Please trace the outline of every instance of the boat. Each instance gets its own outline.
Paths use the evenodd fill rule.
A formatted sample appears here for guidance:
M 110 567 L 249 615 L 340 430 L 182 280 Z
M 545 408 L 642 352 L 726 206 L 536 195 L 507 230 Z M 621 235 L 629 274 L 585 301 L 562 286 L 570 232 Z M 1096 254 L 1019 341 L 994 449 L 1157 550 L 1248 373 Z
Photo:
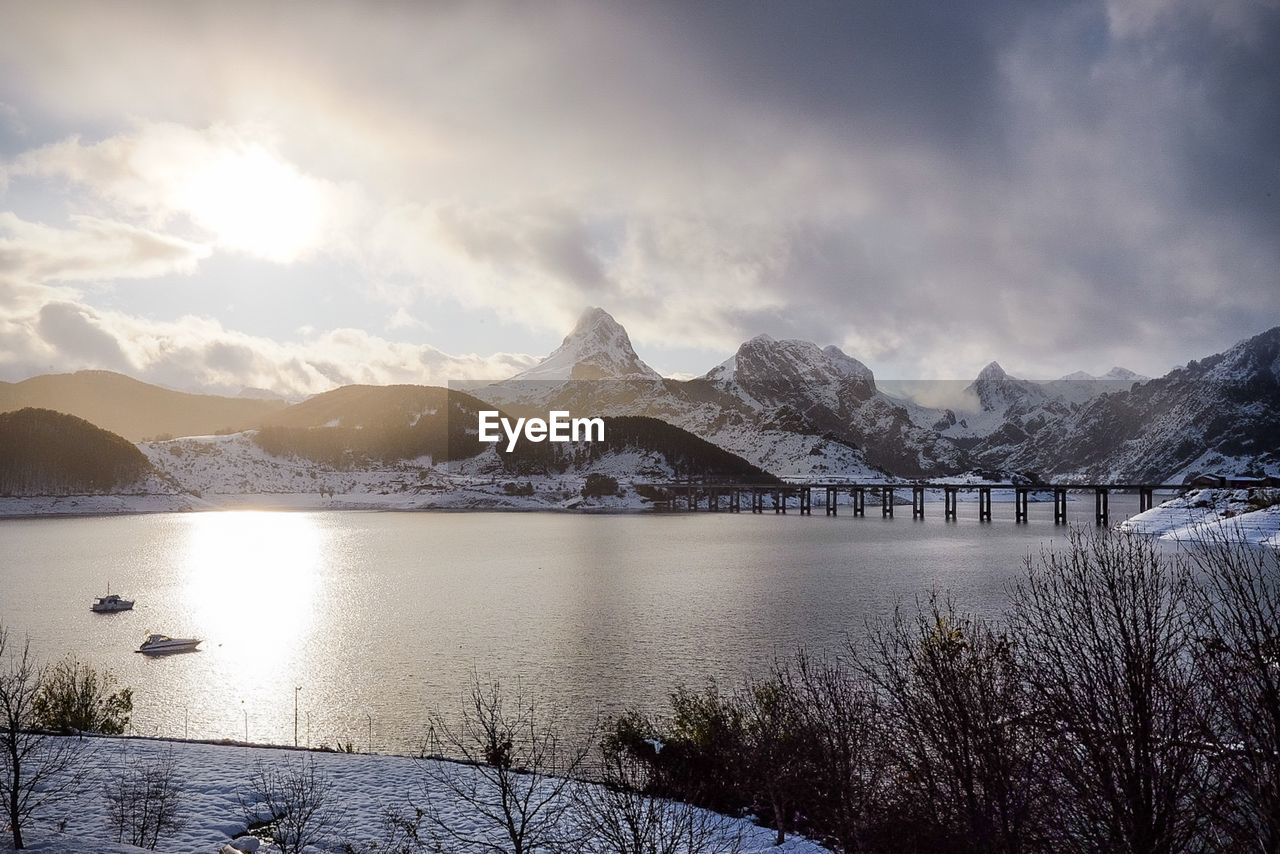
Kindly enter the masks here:
M 117 594 L 112 594 L 108 592 L 106 595 L 96 598 L 90 608 L 91 611 L 97 613 L 114 613 L 125 611 L 132 610 L 134 605 L 134 600 L 125 599 Z
M 137 651 L 144 654 L 154 655 L 195 651 L 202 640 L 194 638 L 174 638 L 161 634 L 153 633 L 148 635 Z

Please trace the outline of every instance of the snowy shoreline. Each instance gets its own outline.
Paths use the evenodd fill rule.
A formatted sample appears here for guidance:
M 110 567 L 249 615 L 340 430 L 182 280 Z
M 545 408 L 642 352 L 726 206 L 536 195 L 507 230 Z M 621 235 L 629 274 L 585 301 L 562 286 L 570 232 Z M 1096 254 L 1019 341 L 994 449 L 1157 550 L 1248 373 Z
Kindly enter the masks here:
M 653 506 L 585 506 L 565 507 L 548 504 L 508 505 L 486 502 L 470 504 L 406 506 L 402 504 L 378 503 L 338 497 L 313 501 L 280 501 L 281 498 L 312 498 L 308 496 L 266 494 L 235 496 L 238 500 L 216 503 L 196 499 L 192 496 L 146 496 L 142 498 L 193 498 L 188 502 L 141 501 L 134 503 L 124 500 L 133 496 L 101 495 L 13 497 L 0 497 L 0 521 L 9 520 L 55 518 L 94 518 L 171 513 L 231 512 L 239 511 L 292 512 L 381 512 L 394 513 L 437 512 L 441 513 L 466 512 L 581 514 L 588 515 L 631 515 L 654 511 Z
M 1192 491 L 1130 518 L 1116 526 L 1118 531 L 1149 536 L 1166 542 L 1202 542 L 1224 539 L 1280 549 L 1280 503 L 1261 506 L 1270 502 L 1280 502 L 1280 490 L 1253 491 L 1242 489 L 1202 489 Z
M 343 815 L 339 829 L 320 851 L 343 851 L 346 843 L 355 851 L 382 850 L 378 845 L 386 831 L 384 817 L 387 809 L 411 810 L 429 779 L 424 763 L 449 761 L 390 755 L 334 752 L 227 742 L 96 736 L 86 738 L 94 778 L 73 798 L 33 821 L 27 833 L 27 850 L 63 854 L 136 854 L 144 849 L 115 842 L 108 826 L 102 781 L 128 762 L 154 762 L 172 751 L 177 775 L 184 787 L 184 828 L 161 840 L 156 850 L 178 854 L 213 854 L 248 831 L 240 796 L 251 790 L 252 778 L 259 765 L 279 768 L 314 759 L 318 771 L 331 781 Z M 742 835 L 742 853 L 776 851 L 786 854 L 819 854 L 827 849 L 801 837 L 791 837 L 782 847 L 773 847 L 774 831 L 753 823 L 749 818 L 723 818 L 725 832 Z M 473 808 L 457 799 L 444 804 L 444 812 L 460 825 L 478 825 Z M 10 850 L 8 839 L 0 839 L 0 850 Z M 462 771 L 469 766 L 451 762 Z

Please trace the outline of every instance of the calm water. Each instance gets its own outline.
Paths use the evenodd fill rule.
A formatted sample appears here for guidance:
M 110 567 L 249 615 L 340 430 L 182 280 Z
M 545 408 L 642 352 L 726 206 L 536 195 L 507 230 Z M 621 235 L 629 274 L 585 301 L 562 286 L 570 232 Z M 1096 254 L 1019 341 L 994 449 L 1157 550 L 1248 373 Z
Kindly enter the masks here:
M 710 676 L 737 679 L 798 646 L 833 648 L 870 618 L 885 616 L 898 600 L 935 587 L 949 589 L 964 607 L 995 614 L 1024 559 L 1063 535 L 1051 522 L 1052 504 L 1032 505 L 1032 523 L 1016 527 L 1011 504 L 995 504 L 993 524 L 976 523 L 976 505 L 962 505 L 959 523 L 943 523 L 941 505 L 930 505 L 926 521 L 912 522 L 908 505 L 891 521 L 869 506 L 867 518 L 691 514 L 607 516 L 479 513 L 321 513 L 239 512 L 0 521 L 0 620 L 48 661 L 69 653 L 113 672 L 135 691 L 134 729 L 147 735 L 242 738 L 264 741 L 293 743 L 295 685 L 299 691 L 299 741 L 368 745 L 370 719 L 375 750 L 416 750 L 426 709 L 455 707 L 472 669 L 525 685 L 578 716 L 636 705 L 659 709 L 668 690 L 681 680 L 695 684 Z M 206 639 L 201 652 L 153 659 L 132 652 L 148 630 Z M 107 585 L 139 601 L 133 612 L 95 616 L 87 606 Z M 1112 510 L 1119 519 L 1137 498 L 1112 496 Z M 1092 500 L 1071 505 L 1081 521 L 1091 521 Z

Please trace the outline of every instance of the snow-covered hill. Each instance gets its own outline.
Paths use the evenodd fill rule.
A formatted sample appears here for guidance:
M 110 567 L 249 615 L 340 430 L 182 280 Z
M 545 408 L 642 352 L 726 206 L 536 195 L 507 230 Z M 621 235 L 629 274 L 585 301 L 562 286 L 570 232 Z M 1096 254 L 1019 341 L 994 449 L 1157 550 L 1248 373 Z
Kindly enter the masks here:
M 1117 528 L 1123 532 L 1149 535 L 1163 540 L 1182 542 L 1238 540 L 1280 549 L 1280 490 L 1203 489 L 1189 492 L 1124 521 Z
M 1017 444 L 987 442 L 973 449 L 978 460 L 1045 474 L 1082 480 L 1181 481 L 1185 476 L 1205 471 L 1221 474 L 1280 474 L 1280 327 L 1276 327 L 1215 355 L 1191 363 L 1160 378 L 1133 384 L 1129 389 L 1100 395 Z
M 330 786 L 325 814 L 330 817 L 317 847 L 307 847 L 308 852 L 396 851 L 387 814 L 413 816 L 436 760 L 394 756 L 301 751 L 235 745 L 141 739 L 92 738 L 81 747 L 89 753 L 90 778 L 99 784 L 80 786 L 69 800 L 36 816 L 26 833 L 28 850 L 53 854 L 142 854 L 144 849 L 116 842 L 109 828 L 107 805 L 101 784 L 112 773 L 131 764 L 152 764 L 171 756 L 176 780 L 181 784 L 180 809 L 181 827 L 162 836 L 156 849 L 173 854 L 214 854 L 248 833 L 243 797 L 254 807 L 255 776 L 261 769 L 280 770 L 300 767 L 299 763 L 313 763 L 317 778 Z M 796 836 L 782 846 L 773 847 L 774 832 L 744 819 L 707 814 L 707 824 L 725 840 L 741 840 L 741 852 L 817 853 L 827 850 Z M 432 792 L 443 816 L 461 831 L 484 837 L 490 830 L 476 806 L 442 790 Z M 269 850 L 251 840 L 236 842 L 237 850 Z M 474 773 L 466 766 L 445 766 L 461 774 Z

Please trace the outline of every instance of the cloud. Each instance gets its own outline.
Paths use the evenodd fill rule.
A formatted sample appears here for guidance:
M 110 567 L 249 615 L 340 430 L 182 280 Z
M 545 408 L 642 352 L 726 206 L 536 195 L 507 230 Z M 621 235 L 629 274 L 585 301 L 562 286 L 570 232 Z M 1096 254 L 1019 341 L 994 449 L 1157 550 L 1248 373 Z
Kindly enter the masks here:
M 118 215 L 140 218 L 154 228 L 188 225 L 218 248 L 244 252 L 283 264 L 313 255 L 337 238 L 339 212 L 344 209 L 342 188 L 306 174 L 277 154 L 261 130 L 213 125 L 202 130 L 165 122 L 140 122 L 135 129 L 89 144 L 77 136 L 24 152 L 4 169 L 9 178 L 33 176 L 63 180 L 110 204 Z
M 79 303 L 54 300 L 29 313 L 0 310 L 0 373 L 16 378 L 44 372 L 99 368 L 113 369 L 168 386 L 235 393 L 245 386 L 266 389 L 288 396 L 311 394 L 349 383 L 387 384 L 394 383 L 446 384 L 452 380 L 491 380 L 504 378 L 531 365 L 536 360 L 520 354 L 450 355 L 430 346 L 391 341 L 356 329 L 335 329 L 287 342 L 236 332 L 209 318 L 186 316 L 173 321 L 157 321 L 120 312 L 98 310 Z
M 41 144 L 9 161 L 9 181 L 64 182 L 101 218 L 283 265 L 303 258 L 348 266 L 370 301 L 453 303 L 534 330 L 562 333 L 584 304 L 602 304 L 627 324 L 641 350 L 729 349 L 759 331 L 840 344 L 887 376 L 969 376 L 995 356 L 1017 374 L 1047 376 L 1121 363 L 1150 374 L 1231 343 L 1280 313 L 1277 142 L 1280 137 L 1280 9 L 1249 1 L 1081 2 L 826 4 L 798 8 L 730 3 L 608 5 L 568 2 L 518 8 L 465 5 L 153 6 L 118 8 L 71 4 L 16 19 L 0 46 L 0 99 L 14 105 Z M 255 204 L 252 182 L 221 202 L 215 164 L 228 156 L 238 171 L 259 163 L 297 218 Z M 339 376 L 340 367 L 316 355 L 307 365 L 319 376 Z M 250 229 L 237 211 L 264 214 Z
M 172 274 L 189 273 L 210 251 L 207 246 L 123 223 L 81 215 L 71 216 L 71 228 L 59 228 L 26 221 L 9 212 L 0 212 L 0 279 L 52 282 L 76 282 L 126 278 L 152 278 Z

